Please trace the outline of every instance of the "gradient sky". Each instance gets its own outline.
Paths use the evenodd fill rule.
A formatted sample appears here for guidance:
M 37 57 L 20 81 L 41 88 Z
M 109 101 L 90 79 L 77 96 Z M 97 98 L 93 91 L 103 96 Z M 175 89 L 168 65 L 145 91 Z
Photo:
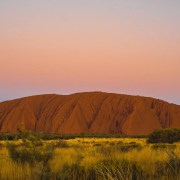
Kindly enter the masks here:
M 85 91 L 103 91 L 146 96 L 150 96 L 166 100 L 173 103 L 180 104 L 180 0 L 151 0 L 147 1 L 143 0 L 32 0 L 28 1 L 24 0 L 0 0 L 0 101 L 37 94 L 48 93 L 66 94 Z

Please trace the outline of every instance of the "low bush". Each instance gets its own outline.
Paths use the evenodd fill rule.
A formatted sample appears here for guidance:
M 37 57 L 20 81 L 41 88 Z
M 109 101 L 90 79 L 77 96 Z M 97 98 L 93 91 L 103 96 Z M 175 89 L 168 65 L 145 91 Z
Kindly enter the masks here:
M 50 160 L 52 156 L 52 147 L 47 146 L 43 147 L 35 147 L 31 146 L 23 145 L 18 146 L 12 143 L 11 143 L 7 145 L 9 153 L 11 159 L 16 162 L 21 163 L 28 163 L 32 164 L 37 162 L 41 162 L 45 163 L 48 162 L 49 158 Z
M 8 141 L 13 140 L 17 139 L 17 134 L 15 133 L 2 133 L 1 131 L 0 136 L 0 141 L 6 140 L 10 140 Z
M 101 154 L 107 157 L 110 157 L 114 152 L 115 148 L 111 146 L 108 146 L 102 145 L 100 146 L 96 146 L 97 150 L 97 153 L 98 151 L 100 155 Z
M 180 129 L 163 129 L 159 130 L 156 130 L 151 133 L 148 137 L 148 138 L 147 142 L 150 143 L 172 143 L 180 141 Z
M 169 144 L 159 143 L 155 143 L 157 144 L 153 144 L 151 147 L 152 149 L 156 150 L 160 149 L 158 150 L 166 149 L 173 150 L 177 147 L 176 146 L 175 144 Z
M 28 163 L 32 164 L 37 162 L 41 162 L 46 163 L 51 159 L 53 154 L 54 146 L 50 145 L 51 144 L 43 145 L 43 144 L 40 139 L 28 132 L 24 133 L 21 133 L 22 143 L 17 145 L 17 144 L 12 143 L 8 143 L 7 146 L 10 158 L 14 161 L 20 163 Z
M 133 150 L 133 149 L 140 150 L 142 149 L 142 146 L 140 144 L 134 143 L 123 143 L 118 146 L 118 147 L 121 152 L 127 152 Z
M 98 146 L 96 147 L 101 146 L 103 145 L 100 143 L 94 143 L 93 146 Z
M 53 143 L 53 146 L 57 148 L 68 148 L 69 146 L 67 142 L 63 140 L 58 140 L 57 142 Z
M 141 145 L 137 143 L 119 143 L 121 144 L 116 144 L 102 145 L 102 144 L 98 146 L 97 147 L 97 151 L 101 154 L 105 156 L 109 157 L 115 153 L 113 152 L 119 151 L 124 153 L 128 152 L 132 150 L 140 150 L 142 149 L 142 145 Z

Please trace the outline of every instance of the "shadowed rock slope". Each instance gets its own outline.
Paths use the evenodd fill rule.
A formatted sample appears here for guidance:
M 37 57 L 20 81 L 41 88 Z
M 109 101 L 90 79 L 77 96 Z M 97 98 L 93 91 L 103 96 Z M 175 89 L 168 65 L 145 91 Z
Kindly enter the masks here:
M 146 97 L 124 95 L 107 93 L 97 92 L 92 92 L 88 93 L 81 93 L 70 95 L 41 95 L 23 98 L 10 101 L 2 102 L 0 104 L 0 132 L 16 132 L 20 126 L 24 125 L 27 130 L 42 132 L 63 133 L 79 133 L 83 132 L 104 133 L 122 133 L 126 135 L 143 135 L 152 132 L 154 129 L 172 127 L 180 127 L 180 106 L 168 103 L 164 101 Z

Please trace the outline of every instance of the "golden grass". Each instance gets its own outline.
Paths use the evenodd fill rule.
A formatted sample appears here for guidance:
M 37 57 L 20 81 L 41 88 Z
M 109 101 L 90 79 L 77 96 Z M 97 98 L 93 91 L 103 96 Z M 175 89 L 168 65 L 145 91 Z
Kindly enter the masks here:
M 60 170 L 58 169 L 62 169 L 65 164 L 70 165 L 76 163 L 86 168 L 96 165 L 99 162 L 103 160 L 112 159 L 120 160 L 124 159 L 136 162 L 147 174 L 151 174 L 155 173 L 155 164 L 158 162 L 167 162 L 169 157 L 168 154 L 169 149 L 156 150 L 151 147 L 152 145 L 146 144 L 146 139 L 136 138 L 77 138 L 75 139 L 65 140 L 69 147 L 62 148 L 64 147 L 56 148 L 54 152 L 53 159 L 49 161 L 50 168 L 53 174 L 55 174 Z M 43 168 L 38 165 L 32 166 L 28 164 L 21 164 L 13 162 L 9 157 L 8 152 L 6 148 L 6 141 L 1 141 L 0 157 L 0 179 L 32 179 L 36 179 L 35 174 Z M 136 148 L 126 152 L 121 152 L 118 148 L 121 143 L 126 144 L 131 144 L 135 143 L 141 145 L 143 149 L 136 149 Z M 180 158 L 180 143 L 176 143 L 176 147 L 173 152 Z M 59 140 L 54 140 L 46 142 L 44 143 L 54 143 Z M 15 142 L 20 144 L 20 141 Z
M 30 179 L 32 173 L 29 164 L 23 164 L 25 165 L 14 163 L 9 157 L 8 152 L 6 148 L 2 148 L 0 151 L 0 179 L 22 179 L 22 180 L 26 178 L 26 179 Z

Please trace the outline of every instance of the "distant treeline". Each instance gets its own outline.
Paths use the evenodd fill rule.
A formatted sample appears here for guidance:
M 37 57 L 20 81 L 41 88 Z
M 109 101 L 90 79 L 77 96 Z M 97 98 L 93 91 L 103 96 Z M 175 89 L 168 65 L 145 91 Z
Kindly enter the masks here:
M 66 140 L 67 139 L 84 138 L 126 138 L 130 137 L 135 138 L 145 138 L 148 136 L 129 136 L 118 134 L 105 134 L 89 133 L 71 134 L 59 134 L 53 133 L 35 132 L 29 132 L 31 131 L 25 133 L 30 133 L 35 136 L 43 140 L 51 140 L 62 139 Z M 15 133 L 6 133 L 2 132 L 4 133 L 0 133 L 0 140 L 7 140 L 11 141 L 12 140 L 16 140 L 21 139 L 22 134 L 21 132 Z
M 29 133 L 43 140 L 51 140 L 62 139 L 66 140 L 66 139 L 85 138 L 147 138 L 148 143 L 171 143 L 180 141 L 180 129 L 176 128 L 169 128 L 167 129 L 162 129 L 153 131 L 151 134 L 142 136 L 128 136 L 120 134 L 105 134 L 89 133 L 71 134 L 60 134 L 50 133 L 38 132 L 34 132 L 26 131 L 26 134 Z M 19 133 L 0 133 L 0 140 L 9 140 L 9 141 L 13 140 L 17 140 L 22 138 L 22 132 L 17 132 Z

